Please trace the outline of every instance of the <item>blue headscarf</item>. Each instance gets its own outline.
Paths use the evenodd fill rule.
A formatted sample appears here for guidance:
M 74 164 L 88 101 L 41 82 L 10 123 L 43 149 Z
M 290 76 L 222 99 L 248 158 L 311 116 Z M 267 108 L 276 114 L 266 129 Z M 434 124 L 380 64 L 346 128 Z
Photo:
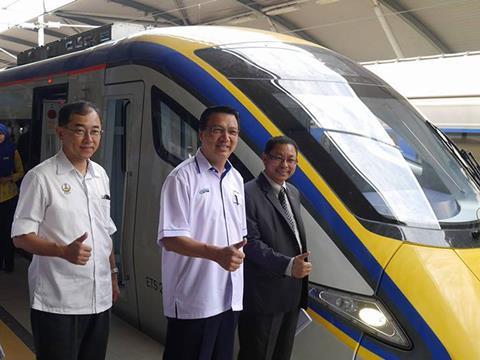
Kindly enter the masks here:
M 15 166 L 14 161 L 15 146 L 11 141 L 10 136 L 10 132 L 7 126 L 0 123 L 0 133 L 4 135 L 5 139 L 0 145 L 0 177 L 10 176 L 14 171 Z

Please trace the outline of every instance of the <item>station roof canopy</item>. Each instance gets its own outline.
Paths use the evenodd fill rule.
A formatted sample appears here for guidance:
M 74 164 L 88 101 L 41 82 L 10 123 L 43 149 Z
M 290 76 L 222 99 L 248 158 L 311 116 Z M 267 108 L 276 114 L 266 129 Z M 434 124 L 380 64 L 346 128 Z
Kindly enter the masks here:
M 127 22 L 155 27 L 215 24 L 249 27 L 286 33 L 312 41 L 361 62 L 410 57 L 427 56 L 480 50 L 480 0 L 182 0 L 0 0 L 0 67 L 14 65 L 16 54 L 38 44 L 38 28 L 44 25 L 44 39 L 46 43 L 99 26 L 115 22 Z M 43 20 L 38 17 L 43 14 Z

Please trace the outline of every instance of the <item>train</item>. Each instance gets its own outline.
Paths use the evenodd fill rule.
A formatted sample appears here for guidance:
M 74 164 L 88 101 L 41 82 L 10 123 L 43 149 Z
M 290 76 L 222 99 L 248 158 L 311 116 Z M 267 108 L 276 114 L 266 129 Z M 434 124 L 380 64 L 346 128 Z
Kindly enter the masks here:
M 167 328 L 162 309 L 161 256 L 156 243 L 161 186 L 169 172 L 198 149 L 198 119 L 205 107 L 222 104 L 238 109 L 240 116 L 240 142 L 230 160 L 247 182 L 264 170 L 260 155 L 266 142 L 271 136 L 287 135 L 299 144 L 298 167 L 290 181 L 300 190 L 303 216 L 313 267 L 309 280 L 309 313 L 314 321 L 296 337 L 292 359 L 480 359 L 480 348 L 477 336 L 480 331 L 480 174 L 475 160 L 456 146 L 441 130 L 422 116 L 405 98 L 367 69 L 341 55 L 316 44 L 288 35 L 243 28 L 207 26 L 181 26 L 151 29 L 12 68 L 0 72 L 0 121 L 9 122 L 27 169 L 58 152 L 59 144 L 55 136 L 56 116 L 63 103 L 83 99 L 95 102 L 101 108 L 104 133 L 101 146 L 93 159 L 105 167 L 111 182 L 112 216 L 119 231 L 113 236 L 122 294 L 114 310 L 128 322 L 163 343 Z

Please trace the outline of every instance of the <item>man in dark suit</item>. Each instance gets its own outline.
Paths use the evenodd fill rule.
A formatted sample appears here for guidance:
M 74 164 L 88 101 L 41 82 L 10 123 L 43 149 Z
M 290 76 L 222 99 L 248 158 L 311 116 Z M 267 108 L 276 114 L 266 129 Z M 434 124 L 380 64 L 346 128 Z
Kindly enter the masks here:
M 305 231 L 300 212 L 300 193 L 294 186 L 285 181 L 294 174 L 297 163 L 298 148 L 293 140 L 283 135 L 269 140 L 262 155 L 265 169 L 257 178 L 252 180 L 245 185 L 245 196 L 248 232 L 248 241 L 244 249 L 245 254 L 244 271 L 245 286 L 244 293 L 244 309 L 239 319 L 240 360 L 274 360 L 289 359 L 292 351 L 299 310 L 307 307 L 308 276 L 312 266 L 307 259 L 308 253 L 306 247 Z

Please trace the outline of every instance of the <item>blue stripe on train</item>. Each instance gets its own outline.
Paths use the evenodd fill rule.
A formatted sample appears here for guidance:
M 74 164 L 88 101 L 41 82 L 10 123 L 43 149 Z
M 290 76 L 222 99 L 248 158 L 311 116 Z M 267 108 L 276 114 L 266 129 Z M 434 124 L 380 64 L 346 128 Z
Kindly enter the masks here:
M 195 89 L 211 104 L 227 104 L 237 109 L 240 113 L 242 133 L 261 150 L 271 136 L 242 103 L 241 103 L 220 83 L 198 65 L 173 49 L 155 43 L 130 41 L 124 43 L 120 42 L 85 54 L 79 53 L 66 57 L 25 67 L 21 67 L 0 73 L 0 83 L 3 82 L 49 75 L 54 68 L 57 72 L 74 70 L 105 63 L 110 67 L 121 64 L 142 64 L 162 71 L 177 81 L 188 85 L 191 89 Z M 299 167 L 291 180 L 303 193 L 305 198 L 312 206 L 326 221 L 337 236 L 355 255 L 366 275 L 376 282 L 382 275 L 382 268 L 363 244 L 303 172 Z M 418 337 L 424 341 L 434 359 L 449 359 L 449 354 L 428 325 L 409 302 L 387 274 L 383 274 L 382 285 L 389 298 L 398 308 L 402 312 L 404 317 L 409 319 L 418 331 Z M 394 358 L 394 354 L 382 349 L 367 339 L 362 345 L 369 350 L 383 357 Z M 356 336 L 351 331 L 347 331 L 348 336 Z M 315 311 L 322 315 L 318 307 Z M 334 326 L 339 326 L 337 321 Z
M 172 53 L 172 65 L 168 70 L 174 77 L 196 89 L 208 99 L 211 104 L 227 104 L 239 110 L 241 121 L 242 132 L 261 149 L 271 136 L 266 130 L 252 115 L 245 106 L 241 103 L 219 82 L 195 63 L 178 53 Z M 384 271 L 368 250 L 338 214 L 334 210 L 328 202 L 308 178 L 300 168 L 290 180 L 303 192 L 305 198 L 321 216 L 325 218 L 340 240 L 348 245 L 364 268 L 369 276 L 376 280 Z M 428 325 L 404 296 L 387 274 L 383 274 L 383 281 L 385 289 L 391 300 L 403 312 L 405 317 L 409 319 L 415 324 L 415 328 L 418 332 L 418 337 L 424 341 L 435 359 L 450 359 L 447 351 Z M 396 356 L 380 348 L 372 342 L 367 340 L 363 346 L 382 357 L 393 358 Z M 163 48 L 158 51 L 163 52 Z

